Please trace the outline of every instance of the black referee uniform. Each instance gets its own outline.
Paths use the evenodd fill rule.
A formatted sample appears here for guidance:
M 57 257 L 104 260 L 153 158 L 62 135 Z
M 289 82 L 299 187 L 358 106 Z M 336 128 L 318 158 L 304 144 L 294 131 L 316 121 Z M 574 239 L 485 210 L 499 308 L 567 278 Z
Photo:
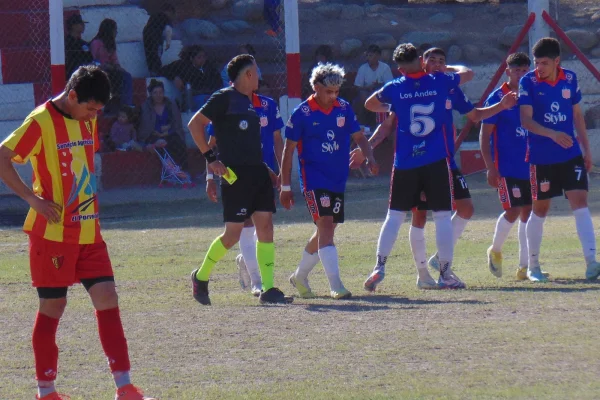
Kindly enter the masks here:
M 243 222 L 256 211 L 276 213 L 274 190 L 268 169 L 263 160 L 262 155 L 261 132 L 260 120 L 254 108 L 251 100 L 232 86 L 219 90 L 214 93 L 199 111 L 212 122 L 218 150 L 218 160 L 234 171 L 238 179 L 231 185 L 222 178 L 221 183 L 221 192 L 223 207 L 224 222 Z

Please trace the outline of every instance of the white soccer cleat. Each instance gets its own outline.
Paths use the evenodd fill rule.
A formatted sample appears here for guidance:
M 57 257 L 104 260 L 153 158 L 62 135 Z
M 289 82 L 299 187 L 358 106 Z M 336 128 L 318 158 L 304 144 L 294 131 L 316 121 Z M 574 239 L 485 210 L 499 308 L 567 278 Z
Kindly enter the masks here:
M 536 265 L 529 268 L 528 267 L 527 275 L 528 279 L 532 282 L 547 282 L 548 280 L 543 274 L 539 265 Z
M 236 258 L 236 264 L 238 268 L 239 280 L 240 285 L 243 291 L 250 287 L 251 283 L 251 278 L 248 272 L 247 267 L 242 254 L 238 254 Z
M 586 275 L 586 279 L 592 281 L 597 280 L 600 275 L 600 263 L 596 261 L 593 261 L 587 264 Z
M 290 276 L 289 281 L 292 286 L 297 289 L 301 298 L 313 298 L 317 296 L 312 292 L 307 279 L 301 280 L 296 277 L 295 272 Z
M 417 277 L 417 282 L 416 284 L 418 289 L 425 290 L 435 290 L 439 289 L 438 282 L 436 282 L 434 278 L 430 276 L 430 275 L 423 278 L 419 275 Z

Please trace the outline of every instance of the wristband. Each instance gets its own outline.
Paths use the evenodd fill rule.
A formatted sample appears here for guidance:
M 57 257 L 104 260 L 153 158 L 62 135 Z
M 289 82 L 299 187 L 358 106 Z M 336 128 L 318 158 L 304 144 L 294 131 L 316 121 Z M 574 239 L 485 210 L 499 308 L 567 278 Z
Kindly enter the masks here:
M 291 190 L 291 185 L 282 185 L 281 187 L 281 191 L 284 192 L 290 192 Z
M 210 148 L 207 152 L 203 153 L 203 155 L 206 160 L 209 164 L 213 162 L 217 161 L 217 157 L 213 150 L 211 149 Z
M 208 173 L 207 172 L 206 177 L 207 182 L 208 180 L 212 180 L 214 179 L 214 175 L 212 173 Z

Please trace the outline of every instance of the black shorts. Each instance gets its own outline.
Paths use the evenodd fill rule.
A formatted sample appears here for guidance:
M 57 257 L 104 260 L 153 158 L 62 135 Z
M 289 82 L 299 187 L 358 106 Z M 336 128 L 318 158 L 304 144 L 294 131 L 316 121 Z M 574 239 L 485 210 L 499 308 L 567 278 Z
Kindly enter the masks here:
M 588 176 L 582 156 L 577 156 L 567 161 L 560 163 L 544 165 L 530 165 L 530 177 L 532 197 L 533 200 L 545 200 L 560 196 L 565 192 L 573 190 L 588 190 Z
M 389 205 L 389 209 L 399 211 L 410 211 L 415 207 L 419 206 L 422 201 L 426 199 L 426 208 L 435 211 L 450 211 L 453 209 L 454 197 L 453 193 L 454 179 L 447 159 L 443 159 L 436 162 L 416 168 L 407 170 L 401 170 L 394 168 L 391 181 Z
M 274 189 L 267 167 L 264 164 L 259 166 L 250 166 L 230 167 L 237 176 L 237 180 L 231 185 L 223 179 L 221 181 L 221 190 L 224 222 L 234 222 L 241 223 L 252 216 L 255 211 L 276 213 Z
M 499 180 L 498 191 L 499 198 L 504 210 L 507 210 L 516 207 L 529 206 L 532 204 L 531 185 L 530 181 L 524 179 L 520 179 L 509 177 L 504 177 Z
M 451 169 L 452 174 L 453 184 L 452 186 L 453 190 L 453 209 L 456 209 L 455 201 L 458 200 L 470 199 L 471 197 L 467 182 L 462 173 L 459 169 Z M 421 211 L 430 210 L 425 193 L 421 192 L 419 203 L 416 209 Z
M 332 216 L 334 223 L 344 223 L 344 193 L 338 193 L 323 189 L 316 189 L 309 191 L 305 191 L 304 194 L 308 210 L 311 215 L 314 223 L 321 217 Z

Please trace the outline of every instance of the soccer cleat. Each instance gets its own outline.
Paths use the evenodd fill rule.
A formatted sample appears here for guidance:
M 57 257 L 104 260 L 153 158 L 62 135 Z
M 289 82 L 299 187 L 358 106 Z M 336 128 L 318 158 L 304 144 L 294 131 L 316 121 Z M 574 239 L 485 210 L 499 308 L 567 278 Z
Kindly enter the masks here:
M 586 275 L 586 279 L 592 281 L 597 279 L 600 275 L 600 263 L 596 261 L 593 261 L 587 264 Z
M 251 294 L 255 297 L 259 297 L 262 291 L 262 284 L 261 286 L 253 285 L 251 289 Z
M 455 275 L 450 266 L 450 262 L 445 262 L 444 265 L 440 265 L 440 276 L 438 282 L 438 287 L 441 289 L 465 289 L 466 285 Z
M 433 255 L 433 256 L 429 258 L 428 263 L 431 268 L 439 272 L 440 268 L 439 258 L 437 253 Z
M 36 399 L 39 400 L 71 400 L 70 396 L 64 394 L 60 394 L 56 392 L 54 392 L 42 397 L 39 397 L 39 395 L 36 395 Z
M 196 276 L 198 269 L 194 269 L 196 270 L 192 271 L 191 277 L 193 292 L 193 296 L 195 300 L 204 305 L 212 305 L 209 297 L 208 285 L 208 281 L 203 281 L 199 280 Z
M 239 277 L 239 282 L 242 290 L 246 290 L 247 288 L 251 286 L 251 278 L 248 272 L 247 267 L 242 254 L 238 254 L 236 258 L 236 264 L 238 269 Z
M 352 294 L 352 293 L 342 286 L 341 289 L 337 290 L 331 290 L 330 294 L 333 299 L 347 299 L 351 298 Z
M 528 280 L 527 273 L 527 266 L 521 266 L 517 268 L 516 275 L 517 280 Z M 546 271 L 542 271 L 542 275 L 546 278 L 550 276 L 550 273 Z
M 383 280 L 385 276 L 385 274 L 384 270 L 379 270 L 375 269 L 369 276 L 364 283 L 364 289 L 370 292 L 374 292 L 376 289 L 377 285 L 379 285 Z
M 266 291 L 261 292 L 260 297 L 259 295 L 259 300 L 261 304 L 288 304 L 293 302 L 293 297 L 289 296 L 285 296 L 283 292 L 279 289 L 274 287 Z
M 527 271 L 527 275 L 528 279 L 532 282 L 547 282 L 547 277 L 543 275 L 541 269 L 539 265 L 537 265 L 530 268 Z
M 487 251 L 488 261 L 488 266 L 491 273 L 498 278 L 502 277 L 502 253 L 500 252 L 493 251 L 493 246 L 490 246 Z
M 145 397 L 140 389 L 136 387 L 132 384 L 128 384 L 116 390 L 115 400 L 158 400 L 151 397 Z
M 427 276 L 424 278 L 422 280 L 420 275 L 418 275 L 416 284 L 418 289 L 425 290 L 434 290 L 439 289 L 438 282 L 436 282 L 434 278 L 430 276 Z
M 290 276 L 289 281 L 292 286 L 297 289 L 301 298 L 313 298 L 317 296 L 312 292 L 310 287 L 308 283 L 308 279 L 301 280 L 297 279 L 295 273 Z

